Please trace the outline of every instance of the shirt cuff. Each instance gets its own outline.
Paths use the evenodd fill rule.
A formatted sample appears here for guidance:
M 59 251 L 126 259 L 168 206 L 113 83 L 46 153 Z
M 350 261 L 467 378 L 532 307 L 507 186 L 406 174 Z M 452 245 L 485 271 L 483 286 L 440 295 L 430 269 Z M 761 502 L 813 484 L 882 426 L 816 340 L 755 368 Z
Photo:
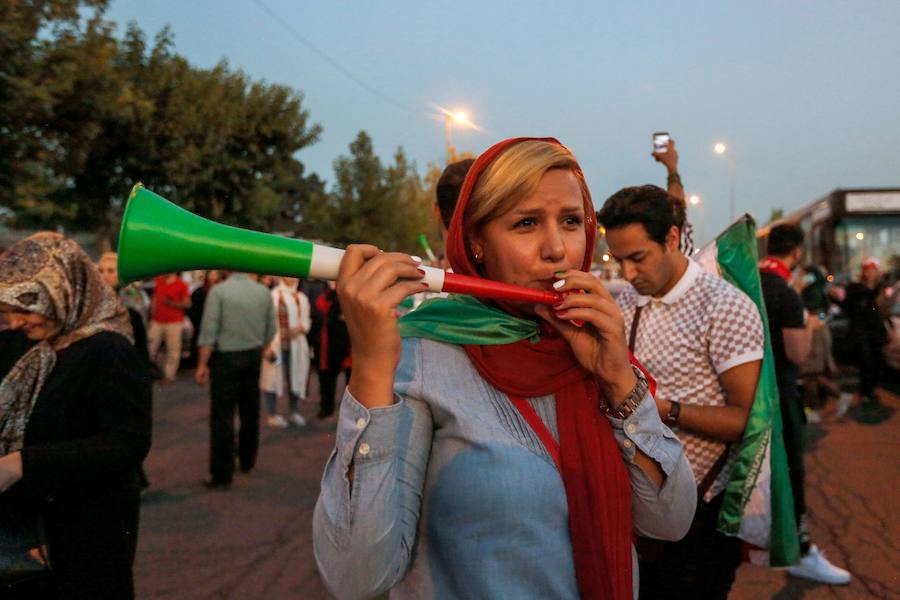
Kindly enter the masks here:
M 721 374 L 730 369 L 736 366 L 763 359 L 763 349 L 756 349 L 734 357 L 732 357 L 716 364 L 715 367 L 717 374 Z
M 351 463 L 359 465 L 385 459 L 391 455 L 400 423 L 399 417 L 405 402 L 401 396 L 394 394 L 394 404 L 389 406 L 367 409 L 356 400 L 349 390 L 345 390 L 340 409 L 340 415 L 336 432 L 336 448 L 345 472 Z
M 628 462 L 633 463 L 636 450 L 640 449 L 643 453 L 659 464 L 665 474 L 669 476 L 677 467 L 682 455 L 682 444 L 671 430 L 663 424 L 659 416 L 654 398 L 648 391 L 633 413 L 623 420 L 608 416 L 613 428 L 614 435 L 622 453 Z

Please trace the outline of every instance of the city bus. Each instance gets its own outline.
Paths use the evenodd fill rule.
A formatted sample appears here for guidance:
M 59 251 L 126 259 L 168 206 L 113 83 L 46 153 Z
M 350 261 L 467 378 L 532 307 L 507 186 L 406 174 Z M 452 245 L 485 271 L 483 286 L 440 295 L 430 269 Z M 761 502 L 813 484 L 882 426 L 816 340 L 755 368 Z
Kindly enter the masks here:
M 765 244 L 770 227 L 783 223 L 793 223 L 801 226 L 805 234 L 806 257 L 805 262 L 821 266 L 837 280 L 846 280 L 858 273 L 863 260 L 873 256 L 879 259 L 884 270 L 900 270 L 900 188 L 857 188 L 853 189 L 838 189 L 792 213 L 758 230 L 757 235 L 761 257 L 765 252 Z

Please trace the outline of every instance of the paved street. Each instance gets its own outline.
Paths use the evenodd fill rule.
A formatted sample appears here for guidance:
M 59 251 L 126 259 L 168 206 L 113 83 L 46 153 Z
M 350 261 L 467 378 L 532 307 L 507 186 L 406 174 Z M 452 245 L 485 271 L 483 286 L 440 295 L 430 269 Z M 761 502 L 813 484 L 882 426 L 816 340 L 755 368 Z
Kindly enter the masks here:
M 208 403 L 206 393 L 183 374 L 175 385 L 156 389 L 154 445 L 146 464 L 152 486 L 145 496 L 135 573 L 138 599 L 273 598 L 319 599 L 328 597 L 318 577 L 312 555 L 311 520 L 322 468 L 333 445 L 334 425 L 278 430 L 263 427 L 259 466 L 249 475 L 238 474 L 230 492 L 208 492 L 200 483 L 206 473 L 208 445 Z M 848 419 L 838 422 L 827 411 L 822 425 L 810 426 L 810 451 L 807 458 L 810 513 L 814 541 L 839 565 L 848 566 L 855 576 L 850 587 L 834 588 L 798 581 L 781 572 L 746 565 L 740 570 L 732 599 L 900 598 L 900 527 L 893 511 L 898 509 L 896 488 L 900 478 L 900 398 L 884 396 L 886 409 L 876 414 L 854 409 Z M 311 418 L 317 407 L 307 404 L 302 412 Z M 314 381 L 312 397 L 317 397 Z

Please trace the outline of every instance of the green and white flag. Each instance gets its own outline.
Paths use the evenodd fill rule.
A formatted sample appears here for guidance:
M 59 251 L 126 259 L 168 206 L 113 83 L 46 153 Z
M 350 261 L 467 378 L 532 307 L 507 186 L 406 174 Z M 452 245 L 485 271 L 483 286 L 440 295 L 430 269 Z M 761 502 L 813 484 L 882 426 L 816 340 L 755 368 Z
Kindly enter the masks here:
M 761 374 L 750 416 L 742 439 L 737 446 L 737 458 L 732 477 L 727 486 L 718 522 L 718 529 L 727 535 L 739 537 L 751 546 L 750 562 L 772 566 L 785 566 L 796 564 L 799 559 L 799 543 L 786 457 L 783 443 L 778 391 L 770 335 L 758 268 L 758 255 L 755 234 L 755 222 L 748 214 L 732 225 L 693 258 L 706 270 L 721 276 L 747 294 L 758 307 L 765 329 L 765 347 Z

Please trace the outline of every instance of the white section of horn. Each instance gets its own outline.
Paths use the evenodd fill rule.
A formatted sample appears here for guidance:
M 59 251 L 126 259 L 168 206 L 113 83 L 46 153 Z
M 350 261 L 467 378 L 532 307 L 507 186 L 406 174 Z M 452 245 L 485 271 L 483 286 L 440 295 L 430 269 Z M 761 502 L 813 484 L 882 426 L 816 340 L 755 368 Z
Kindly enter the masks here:
M 313 248 L 310 264 L 308 277 L 312 279 L 321 279 L 335 281 L 337 278 L 340 264 L 344 254 L 344 250 L 315 244 Z
M 441 269 L 432 267 L 420 266 L 419 268 L 426 273 L 424 280 L 429 286 L 429 291 L 438 292 L 442 291 L 444 282 L 445 272 Z
M 308 277 L 312 279 L 336 280 L 338 275 L 339 267 L 345 251 L 343 250 L 315 244 L 312 253 Z M 424 280 L 429 286 L 429 291 L 439 292 L 443 288 L 445 272 L 441 269 L 423 266 L 418 267 L 426 273 Z

